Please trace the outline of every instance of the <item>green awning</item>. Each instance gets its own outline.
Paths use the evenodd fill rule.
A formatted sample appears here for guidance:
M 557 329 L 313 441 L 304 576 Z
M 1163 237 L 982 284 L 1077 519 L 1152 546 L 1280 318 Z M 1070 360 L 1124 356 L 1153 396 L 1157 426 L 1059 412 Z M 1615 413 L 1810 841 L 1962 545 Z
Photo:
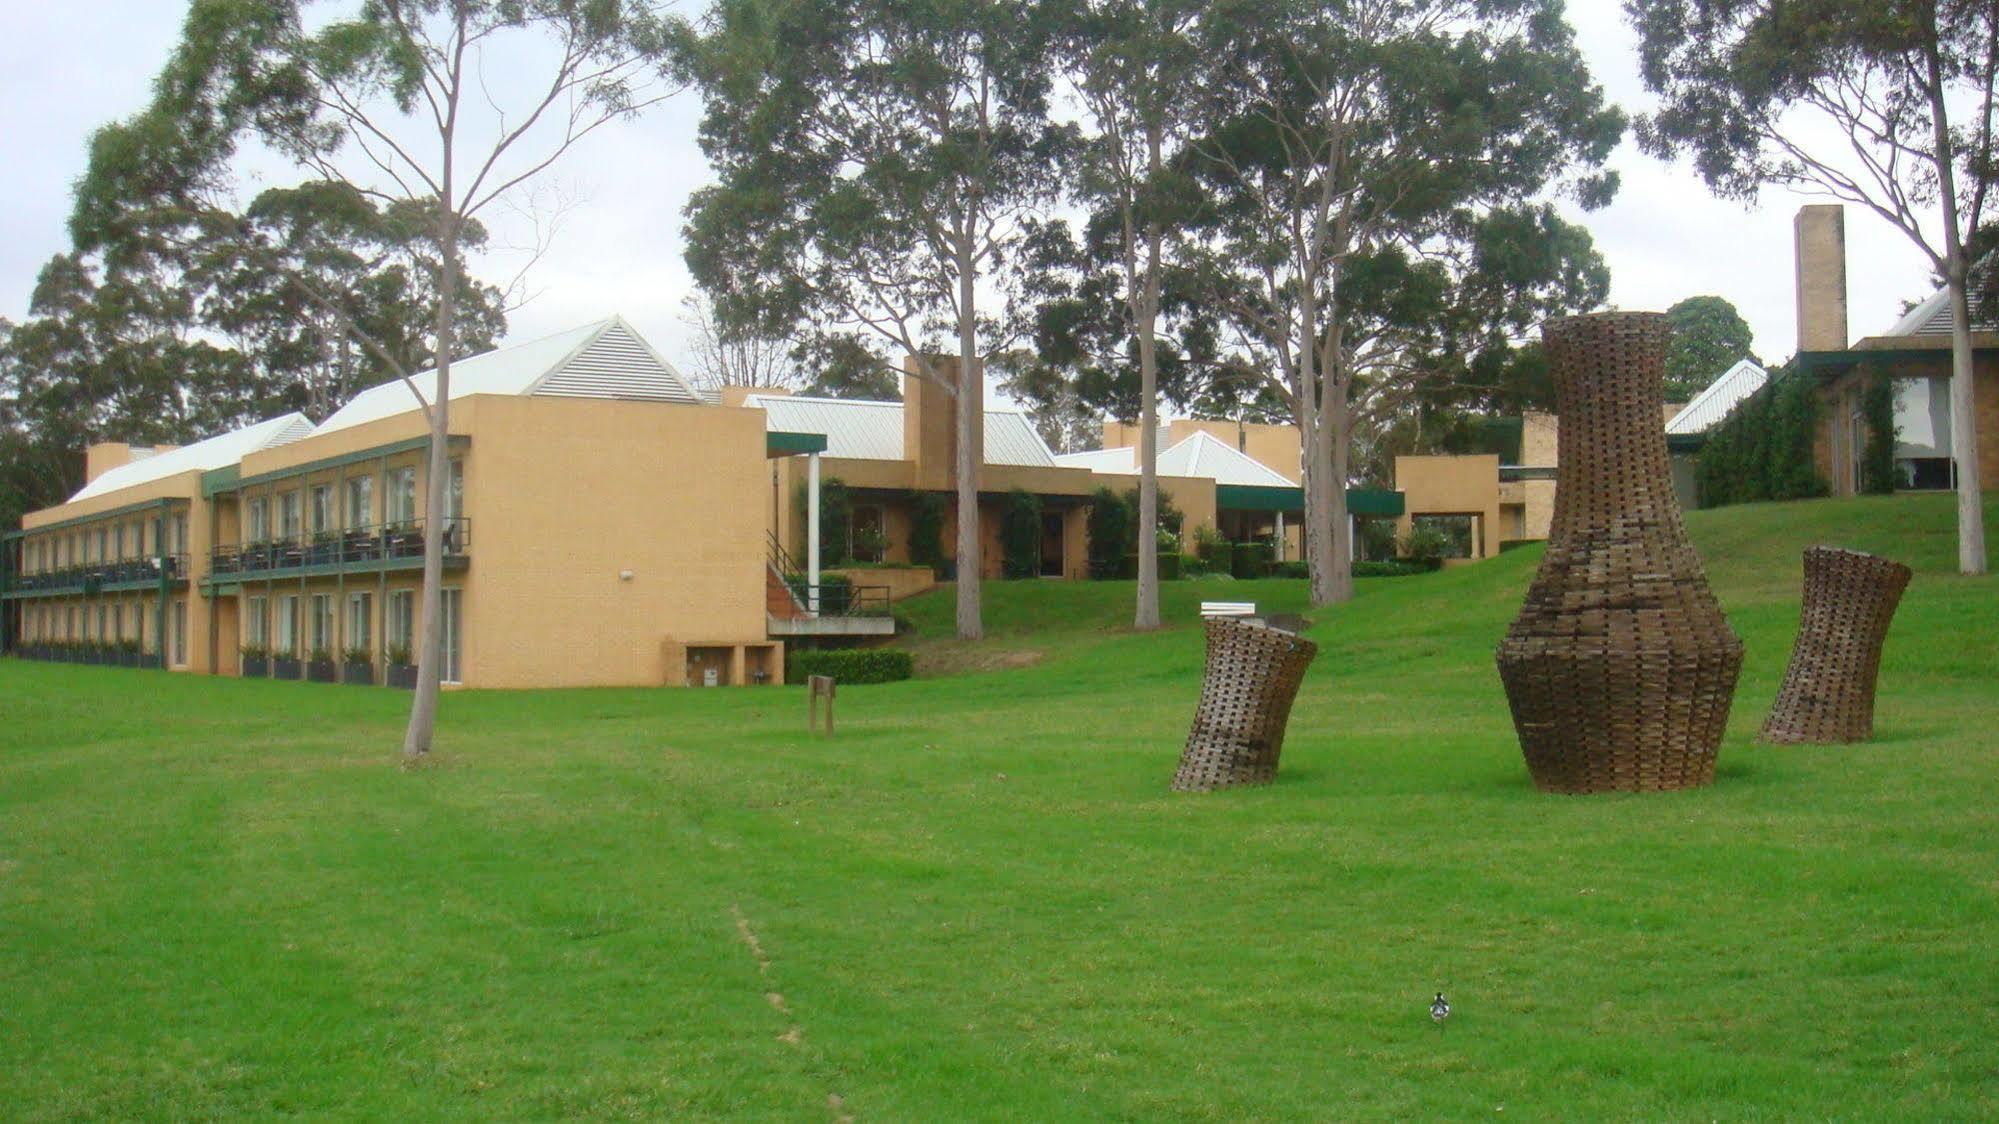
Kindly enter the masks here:
M 768 431 L 767 436 L 767 457 L 784 456 L 815 453 L 822 453 L 829 447 L 826 434 L 816 433 L 777 431 Z
M 1217 484 L 1216 489 L 1217 510 L 1260 511 L 1295 513 L 1304 511 L 1303 489 L 1299 487 Z M 1351 515 L 1397 517 L 1404 512 L 1404 498 L 1401 492 L 1385 489 L 1360 488 L 1347 490 L 1348 506 Z

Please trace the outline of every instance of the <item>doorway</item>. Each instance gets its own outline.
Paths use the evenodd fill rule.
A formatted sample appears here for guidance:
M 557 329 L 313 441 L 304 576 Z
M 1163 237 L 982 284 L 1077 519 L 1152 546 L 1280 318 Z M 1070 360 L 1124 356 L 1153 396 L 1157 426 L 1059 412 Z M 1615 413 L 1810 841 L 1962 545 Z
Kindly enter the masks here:
M 1064 534 L 1065 520 L 1062 512 L 1045 512 L 1042 516 L 1042 536 L 1040 576 L 1057 578 L 1064 577 Z

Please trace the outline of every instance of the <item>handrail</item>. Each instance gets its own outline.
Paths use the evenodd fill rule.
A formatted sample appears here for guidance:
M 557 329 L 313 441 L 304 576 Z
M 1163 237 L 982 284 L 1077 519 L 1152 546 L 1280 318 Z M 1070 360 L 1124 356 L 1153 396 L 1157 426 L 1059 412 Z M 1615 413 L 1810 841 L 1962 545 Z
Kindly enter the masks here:
M 799 605 L 810 606 L 816 600 L 819 617 L 881 617 L 891 615 L 890 587 L 883 585 L 855 585 L 842 581 L 825 581 L 816 586 L 808 582 L 805 575 L 793 572 L 783 574 L 783 582 Z
M 425 519 L 411 519 L 269 539 L 246 543 L 219 544 L 212 548 L 210 573 L 213 577 L 273 572 L 309 567 L 424 557 Z M 469 552 L 471 535 L 469 519 L 457 518 L 444 521 L 443 552 L 446 557 L 462 557 Z
M 180 553 L 65 566 L 11 575 L 9 589 L 16 592 L 33 592 L 70 589 L 98 585 L 184 580 L 187 575 L 187 555 Z

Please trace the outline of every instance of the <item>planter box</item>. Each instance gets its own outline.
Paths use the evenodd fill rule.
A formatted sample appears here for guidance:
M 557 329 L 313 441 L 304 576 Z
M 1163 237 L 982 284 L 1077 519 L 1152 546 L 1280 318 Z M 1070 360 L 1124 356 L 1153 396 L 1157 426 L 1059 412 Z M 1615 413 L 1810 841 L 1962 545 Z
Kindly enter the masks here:
M 341 683 L 348 685 L 374 685 L 374 672 L 372 663 L 358 663 L 346 662 L 341 665 Z
M 331 661 L 311 661 L 306 666 L 306 677 L 308 681 L 319 683 L 333 683 L 338 680 L 337 665 Z
M 417 677 L 417 669 L 414 665 L 396 664 L 391 664 L 387 666 L 386 679 L 386 685 L 392 687 L 412 690 L 416 687 Z
M 296 659 L 277 658 L 271 661 L 273 678 L 284 680 L 297 680 L 302 678 L 303 668 L 303 663 Z
M 163 667 L 161 656 L 156 653 L 143 653 L 139 656 L 137 665 L 140 669 L 159 670 Z
M 137 651 L 121 650 L 117 661 L 120 667 L 136 669 L 139 665 L 140 655 Z
M 250 657 L 246 656 L 242 658 L 241 675 L 247 678 L 265 678 L 271 675 L 271 660 L 267 657 Z

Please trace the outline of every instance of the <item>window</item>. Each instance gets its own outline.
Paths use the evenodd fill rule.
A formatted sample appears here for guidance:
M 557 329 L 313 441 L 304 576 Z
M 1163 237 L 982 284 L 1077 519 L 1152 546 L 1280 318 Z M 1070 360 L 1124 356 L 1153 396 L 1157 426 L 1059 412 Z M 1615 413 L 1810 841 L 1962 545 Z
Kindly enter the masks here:
M 313 653 L 331 654 L 334 647 L 334 621 L 333 598 L 327 594 L 316 594 L 311 597 L 310 638 L 310 648 Z
M 95 551 L 96 549 L 95 560 L 100 563 L 108 560 L 109 533 L 107 528 L 99 527 L 96 533 Z
M 100 642 L 104 642 L 110 639 L 108 628 L 108 607 L 99 603 L 96 614 L 94 638 Z
M 349 529 L 363 528 L 373 523 L 373 476 L 363 476 L 351 479 L 347 483 L 347 501 L 346 524 Z
M 386 647 L 399 650 L 404 657 L 413 659 L 415 610 L 415 591 L 403 590 L 392 592 L 388 595 L 386 619 L 384 624 Z
M 122 560 L 126 557 L 125 528 L 124 523 L 119 523 L 113 530 L 113 551 L 112 558 L 116 560 Z
M 456 684 L 462 682 L 462 590 L 457 588 L 442 589 L 440 643 L 441 665 L 439 675 L 441 682 Z
M 464 465 L 463 459 L 452 459 L 449 463 L 449 469 L 445 511 L 447 519 L 455 521 L 463 517 Z
M 286 492 L 279 496 L 279 532 L 286 540 L 296 540 L 301 534 L 300 512 L 300 495 L 295 492 Z
M 849 555 L 857 561 L 878 563 L 884 561 L 887 544 L 885 510 L 881 505 L 859 505 L 852 508 L 849 527 Z
M 187 605 L 185 600 L 175 600 L 172 606 L 172 623 L 171 662 L 173 666 L 184 666 L 188 663 L 186 644 L 187 622 Z
M 273 646 L 273 655 L 279 658 L 295 658 L 297 654 L 298 600 L 297 595 L 284 595 L 279 598 L 275 627 L 276 641 Z
M 332 530 L 334 522 L 333 499 L 333 489 L 331 485 L 317 485 L 310 490 L 310 504 L 311 530 L 315 533 L 322 533 Z
M 388 510 L 385 521 L 394 524 L 410 523 L 415 519 L 415 482 L 416 474 L 414 466 L 406 466 L 390 472 L 388 490 Z
M 1955 488 L 1954 462 L 1949 457 L 1918 457 L 1897 459 L 1898 487 L 1902 490 L 1926 490 L 1947 491 Z
M 188 540 L 188 516 L 186 512 L 178 512 L 173 515 L 171 548 L 168 553 L 179 555 L 186 553 Z
M 248 522 L 247 541 L 253 543 L 268 542 L 270 532 L 268 500 L 262 496 L 250 501 L 247 516 Z
M 364 591 L 349 594 L 347 627 L 344 647 L 350 650 L 355 649 L 372 650 L 372 595 Z
M 112 641 L 122 641 L 125 636 L 125 607 L 122 602 L 111 606 L 111 625 L 109 637 Z
M 246 644 L 258 648 L 268 648 L 269 636 L 268 599 L 264 597 L 252 597 L 247 600 L 245 623 Z

